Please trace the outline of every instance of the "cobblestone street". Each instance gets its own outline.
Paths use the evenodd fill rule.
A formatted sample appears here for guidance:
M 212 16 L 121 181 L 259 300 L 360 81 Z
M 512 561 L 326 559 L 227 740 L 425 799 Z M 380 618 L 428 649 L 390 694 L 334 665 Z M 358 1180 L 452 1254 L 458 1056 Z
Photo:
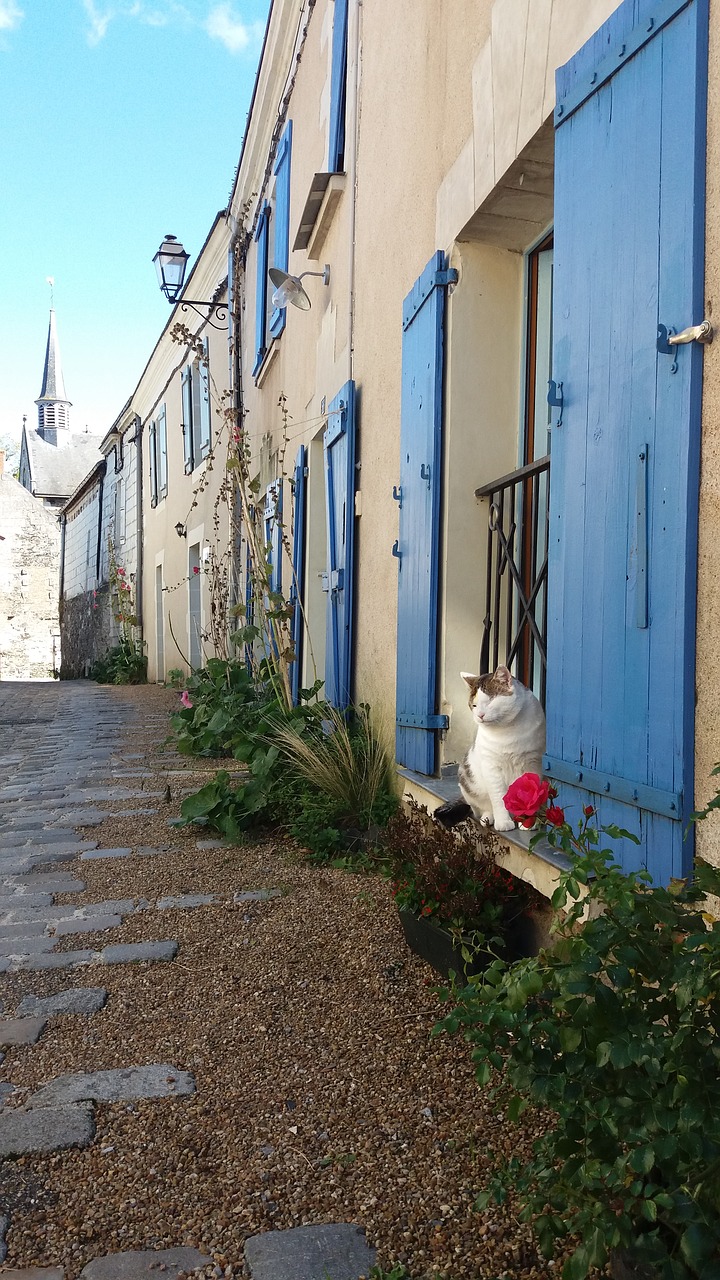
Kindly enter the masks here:
M 126 1280 L 191 1274 L 278 1280 L 357 1280 L 378 1259 L 386 1266 L 403 1259 L 416 1277 L 442 1272 L 458 1280 L 501 1274 L 546 1276 L 525 1229 L 505 1206 L 480 1219 L 471 1206 L 488 1150 L 505 1148 L 509 1137 L 494 1103 L 480 1099 L 463 1043 L 428 1037 L 439 1011 L 431 971 L 405 949 L 385 881 L 309 865 L 294 845 L 266 838 L 232 848 L 200 831 L 173 826 L 182 796 L 203 784 L 219 762 L 181 758 L 167 741 L 168 715 L 178 696 L 153 685 L 131 688 L 63 683 L 0 684 L 2 783 L 0 787 L 0 1154 L 0 1246 L 8 1277 L 53 1280 Z

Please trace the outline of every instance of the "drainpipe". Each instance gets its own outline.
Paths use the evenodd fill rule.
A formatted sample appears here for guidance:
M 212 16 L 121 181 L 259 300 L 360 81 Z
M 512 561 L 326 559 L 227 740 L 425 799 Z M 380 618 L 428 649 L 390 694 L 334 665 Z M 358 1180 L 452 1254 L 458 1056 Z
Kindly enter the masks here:
M 142 644 L 143 636 L 142 632 L 143 624 L 143 545 L 142 541 L 143 527 L 142 444 L 142 423 L 139 415 L 134 416 L 135 433 L 131 440 L 135 445 L 136 451 L 136 571 L 135 594 L 135 613 L 138 620 L 137 626 Z
M 102 538 L 104 484 L 106 468 L 106 461 L 102 467 L 99 477 L 98 512 L 97 542 L 96 557 L 96 581 L 99 585 L 101 560 Z
M 59 588 L 59 610 L 58 615 L 61 637 L 61 655 L 62 653 L 62 639 L 64 607 L 64 577 L 65 563 L 66 541 L 66 516 L 64 512 L 59 516 L 61 538 L 60 547 Z
M 352 381 L 354 374 L 354 319 L 355 297 L 355 258 L 357 160 L 359 119 L 359 66 L 361 39 L 362 0 L 351 0 L 348 16 L 348 60 L 346 94 L 346 112 L 351 115 L 350 128 L 346 128 L 346 139 L 348 147 L 346 162 L 351 199 L 348 256 L 348 380 Z

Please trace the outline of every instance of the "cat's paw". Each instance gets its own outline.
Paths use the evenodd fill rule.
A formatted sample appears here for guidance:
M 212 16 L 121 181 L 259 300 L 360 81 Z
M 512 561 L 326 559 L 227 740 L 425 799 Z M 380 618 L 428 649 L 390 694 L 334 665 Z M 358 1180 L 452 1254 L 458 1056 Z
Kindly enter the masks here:
M 496 831 L 501 832 L 511 831 L 515 829 L 515 823 L 511 816 L 507 814 L 495 818 L 494 825 Z
M 482 826 L 488 827 L 492 826 L 494 821 L 493 816 L 491 812 L 482 812 L 479 816 L 479 821 Z

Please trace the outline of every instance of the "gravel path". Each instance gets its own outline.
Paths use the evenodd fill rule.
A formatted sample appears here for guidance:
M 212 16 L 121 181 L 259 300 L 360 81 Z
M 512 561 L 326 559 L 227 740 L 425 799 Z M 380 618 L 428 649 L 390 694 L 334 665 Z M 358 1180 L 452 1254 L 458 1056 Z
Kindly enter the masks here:
M 53 1016 L 36 1044 L 8 1048 L 0 1078 L 14 1089 L 4 1108 L 18 1107 L 57 1076 L 163 1062 L 193 1075 L 197 1091 L 187 1096 L 96 1104 L 96 1136 L 91 1146 L 6 1160 L 0 1173 L 0 1214 L 10 1214 L 7 1266 L 62 1265 L 69 1280 L 91 1259 L 110 1251 L 195 1246 L 213 1257 L 217 1275 L 244 1276 L 243 1243 L 256 1232 L 324 1221 L 362 1224 L 384 1267 L 403 1261 L 414 1278 L 438 1275 L 458 1280 L 554 1276 L 561 1268 L 538 1260 L 528 1228 L 518 1224 L 510 1206 L 475 1214 L 472 1203 L 497 1155 L 521 1150 L 533 1137 L 533 1119 L 507 1129 L 497 1107 L 476 1087 L 466 1045 L 429 1034 L 439 1012 L 432 971 L 407 951 L 385 881 L 309 866 L 298 849 L 283 839 L 263 839 L 238 847 L 199 848 L 198 832 L 168 828 L 185 790 L 205 781 L 215 763 L 183 760 L 163 744 L 176 694 L 151 687 L 103 690 L 102 711 L 109 736 L 117 719 L 112 763 L 100 785 L 94 775 L 92 807 L 113 816 L 77 833 L 107 849 L 133 849 L 131 856 L 64 861 L 61 874 L 84 881 L 85 891 L 54 895 L 54 903 L 79 908 L 110 899 L 148 903 L 110 928 L 56 938 L 54 952 L 152 940 L 177 940 L 178 958 L 165 964 L 86 965 L 70 970 L 5 973 L 0 979 L 5 1015 L 13 1015 L 24 996 L 47 997 L 77 987 L 105 987 L 108 1002 L 91 1015 Z M 190 894 L 214 895 L 215 901 L 191 908 L 157 908 L 158 899 Z M 42 709 L 68 689 L 45 685 L 30 732 L 40 733 Z M 283 893 L 265 901 L 233 901 L 241 891 L 276 888 Z M 97 798 L 106 786 L 146 793 L 119 799 Z M 138 846 L 168 851 L 139 856 Z M 58 869 L 38 864 L 36 874 Z

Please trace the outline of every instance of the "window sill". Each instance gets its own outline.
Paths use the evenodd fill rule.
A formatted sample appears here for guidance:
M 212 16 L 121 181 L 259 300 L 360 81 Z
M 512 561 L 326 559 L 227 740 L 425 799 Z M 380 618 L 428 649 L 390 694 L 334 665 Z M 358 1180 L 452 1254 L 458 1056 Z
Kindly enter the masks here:
M 498 857 L 498 862 L 514 875 L 532 885 L 536 890 L 549 899 L 555 891 L 560 874 L 570 868 L 570 860 L 545 843 L 537 844 L 531 852 L 529 845 L 531 832 L 518 829 L 497 835 L 506 847 Z M 404 795 L 426 806 L 431 813 L 442 805 L 459 798 L 456 765 L 446 768 L 441 777 L 431 777 L 397 766 L 397 773 L 404 781 Z
M 306 250 L 308 258 L 314 261 L 319 260 L 337 208 L 346 184 L 345 174 L 322 172 L 314 175 L 293 245 L 293 250 Z
M 279 337 L 273 339 L 257 372 L 254 376 L 254 380 L 256 387 L 261 388 L 267 378 L 269 371 L 276 361 L 279 351 Z

